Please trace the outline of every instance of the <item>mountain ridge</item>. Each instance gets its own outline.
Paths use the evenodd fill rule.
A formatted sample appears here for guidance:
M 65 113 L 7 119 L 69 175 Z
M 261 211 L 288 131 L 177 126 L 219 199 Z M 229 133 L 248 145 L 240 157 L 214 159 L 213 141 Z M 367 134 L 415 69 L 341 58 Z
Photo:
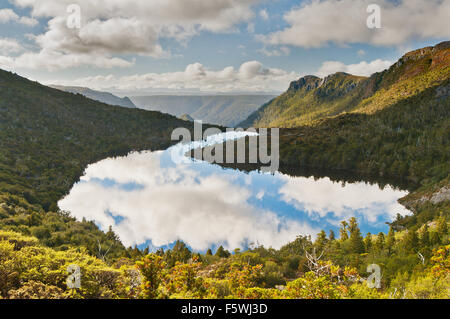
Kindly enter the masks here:
M 433 46 L 412 51 L 407 53 L 388 69 L 374 74 L 369 77 L 357 76 L 342 72 L 332 74 L 322 79 L 316 76 L 309 75 L 291 83 L 287 91 L 262 107 L 252 114 L 244 121 L 239 124 L 245 127 L 295 127 L 305 125 L 310 125 L 321 119 L 335 116 L 348 112 L 371 114 L 390 106 L 403 99 L 414 95 L 447 79 L 450 72 L 450 40 Z
M 136 108 L 136 105 L 127 97 L 121 98 L 111 93 L 94 90 L 86 87 L 71 86 L 51 85 L 50 87 L 66 92 L 76 94 L 80 94 L 89 98 L 106 104 L 128 108 Z

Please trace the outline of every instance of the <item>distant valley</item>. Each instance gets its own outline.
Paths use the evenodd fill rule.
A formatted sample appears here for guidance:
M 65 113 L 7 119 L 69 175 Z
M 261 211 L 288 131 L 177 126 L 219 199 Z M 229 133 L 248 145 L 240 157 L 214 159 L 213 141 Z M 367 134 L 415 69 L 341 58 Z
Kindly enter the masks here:
M 157 95 L 153 96 L 141 96 L 129 97 L 137 107 L 148 110 L 158 111 L 180 117 L 188 115 L 195 120 L 201 120 L 206 123 L 215 124 L 232 127 L 234 127 L 245 119 L 251 114 L 257 110 L 264 104 L 276 97 L 272 95 L 229 95 L 193 96 L 182 96 Z

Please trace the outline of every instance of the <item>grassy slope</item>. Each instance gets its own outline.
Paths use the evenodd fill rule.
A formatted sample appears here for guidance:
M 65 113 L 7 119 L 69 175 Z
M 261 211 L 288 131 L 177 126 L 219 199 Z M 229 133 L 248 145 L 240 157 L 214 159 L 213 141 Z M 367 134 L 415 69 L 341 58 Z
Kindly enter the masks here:
M 437 85 L 448 79 L 450 72 L 450 42 L 445 42 L 433 47 L 425 48 L 408 53 L 389 69 L 380 73 L 376 73 L 369 78 L 358 77 L 343 73 L 334 74 L 322 80 L 316 77 L 308 76 L 292 83 L 290 89 L 285 93 L 262 107 L 241 124 L 245 126 L 266 127 L 295 127 L 315 124 L 317 120 L 338 115 L 347 112 L 371 114 L 389 107 L 402 100 L 420 93 L 429 88 Z
M 338 73 L 324 79 L 310 76 L 303 78 L 296 82 L 292 83 L 290 89 L 286 92 L 261 108 L 262 109 L 242 124 L 244 126 L 267 127 L 294 127 L 303 124 L 310 123 L 319 118 L 336 115 L 348 109 L 348 105 L 354 105 L 359 93 L 356 89 L 359 84 L 366 78 L 353 76 L 345 73 Z

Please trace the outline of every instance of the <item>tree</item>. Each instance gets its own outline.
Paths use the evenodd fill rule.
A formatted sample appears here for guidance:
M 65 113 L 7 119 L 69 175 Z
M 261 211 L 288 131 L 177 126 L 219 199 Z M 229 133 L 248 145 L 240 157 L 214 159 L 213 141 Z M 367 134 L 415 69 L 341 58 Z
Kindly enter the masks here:
M 257 265 L 253 266 L 242 262 L 236 262 L 231 265 L 226 277 L 230 282 L 231 286 L 235 289 L 239 290 L 239 288 L 247 288 L 254 287 L 262 276 L 262 271 L 263 265 Z
M 364 243 L 357 221 L 355 217 L 352 217 L 350 220 L 349 230 L 350 234 L 350 248 L 351 252 L 359 254 L 364 252 Z
M 430 243 L 429 227 L 426 223 L 420 230 L 419 240 L 420 244 L 420 247 L 429 247 Z
M 377 251 L 378 252 L 382 252 L 384 248 L 385 242 L 385 238 L 384 233 L 380 232 L 377 236 L 377 238 L 375 242 L 375 248 Z
M 342 297 L 342 293 L 339 286 L 338 286 L 330 280 L 329 276 L 316 276 L 313 272 L 309 272 L 303 277 L 288 283 L 285 294 L 290 298 L 297 299 L 339 299 Z
M 113 230 L 112 226 L 109 226 L 108 231 L 106 234 L 107 239 L 108 239 L 112 241 L 119 241 L 120 239 L 115 233 Z
M 185 263 L 189 261 L 192 257 L 192 253 L 191 252 L 184 242 L 178 240 L 172 250 L 172 255 L 175 260 L 175 262 L 181 262 Z
M 333 230 L 330 230 L 329 233 L 329 238 L 330 242 L 334 241 L 336 238 L 335 239 L 335 234 Z
M 318 252 L 323 251 L 328 241 L 327 238 L 326 233 L 323 229 L 318 235 L 314 244 Z
M 403 239 L 403 247 L 406 253 L 412 253 L 416 251 L 418 247 L 419 241 L 419 239 L 416 230 L 412 229 L 409 229 Z
M 366 236 L 364 240 L 365 251 L 368 253 L 372 250 L 373 245 L 372 240 L 372 234 L 369 232 Z
M 136 264 L 142 275 L 144 279 L 142 288 L 143 292 L 143 296 L 148 299 L 156 299 L 159 295 L 159 291 L 158 291 L 163 279 L 163 272 L 166 267 L 166 263 L 164 262 L 162 257 L 154 254 L 151 254 L 144 257 L 142 261 L 136 263 Z
M 342 221 L 341 223 L 340 234 L 340 240 L 342 241 L 346 241 L 348 238 L 348 234 L 347 230 L 348 224 L 346 221 Z
M 440 238 L 441 243 L 444 242 L 444 239 L 448 232 L 448 227 L 446 219 L 443 216 L 439 218 L 437 222 L 437 232 Z
M 202 277 L 198 276 L 198 271 L 202 265 L 195 255 L 191 263 L 183 263 L 177 262 L 175 266 L 170 269 L 165 279 L 165 291 L 168 295 L 168 297 L 185 298 L 203 298 L 206 293 L 206 290 L 204 286 L 204 282 Z
M 386 244 L 388 251 L 389 256 L 391 254 L 393 249 L 395 245 L 396 240 L 395 239 L 395 232 L 392 226 L 391 226 L 389 230 L 388 234 L 386 238 Z
M 217 251 L 215 255 L 216 256 L 222 258 L 226 258 L 230 257 L 230 253 L 223 248 L 223 246 L 220 246 Z

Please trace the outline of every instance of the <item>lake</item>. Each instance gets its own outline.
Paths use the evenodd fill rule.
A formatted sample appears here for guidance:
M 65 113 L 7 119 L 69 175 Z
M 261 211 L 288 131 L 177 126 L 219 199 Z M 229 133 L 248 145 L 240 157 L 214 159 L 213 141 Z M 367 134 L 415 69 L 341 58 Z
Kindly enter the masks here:
M 92 220 L 103 230 L 107 230 L 110 225 L 126 246 L 150 247 L 151 252 L 161 248 L 171 247 L 176 240 L 181 240 L 194 250 L 203 252 L 221 245 L 230 250 L 237 248 L 245 249 L 258 244 L 277 249 L 301 235 L 315 235 L 322 230 L 333 230 L 338 234 L 340 222 L 354 216 L 358 219 L 362 233 L 387 231 L 388 224 L 398 215 L 412 214 L 396 201 L 409 193 L 387 185 L 383 187 L 363 182 L 342 183 L 333 181 L 329 177 L 317 178 L 285 175 L 279 172 L 272 174 L 255 171 L 248 172 L 227 168 L 186 157 L 183 161 L 172 159 L 174 153 L 183 154 L 195 147 L 211 145 L 215 138 L 235 139 L 244 136 L 237 133 L 232 136 L 216 135 L 211 141 L 179 144 L 164 151 L 150 152 L 134 152 L 125 157 L 109 158 L 88 166 L 79 183 L 75 184 L 69 194 L 59 202 L 59 207 L 78 219 Z

